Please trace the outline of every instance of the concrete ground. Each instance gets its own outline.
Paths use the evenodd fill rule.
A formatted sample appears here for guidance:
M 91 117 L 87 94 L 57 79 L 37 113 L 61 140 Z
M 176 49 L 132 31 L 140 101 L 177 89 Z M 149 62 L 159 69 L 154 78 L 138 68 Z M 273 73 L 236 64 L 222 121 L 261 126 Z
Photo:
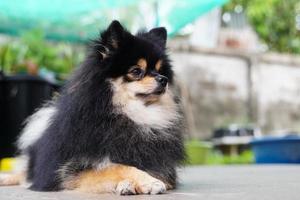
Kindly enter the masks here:
M 179 171 L 180 183 L 179 188 L 166 194 L 152 196 L 148 195 L 130 196 L 118 196 L 111 194 L 98 195 L 69 192 L 51 192 L 47 193 L 33 192 L 20 187 L 0 187 L 0 200 L 92 200 L 125 199 L 123 200 L 132 199 L 136 200 L 145 199 L 199 199 L 212 200 L 216 199 L 235 200 L 270 200 L 300 200 L 300 165 L 251 165 L 247 166 L 215 166 L 187 167 Z

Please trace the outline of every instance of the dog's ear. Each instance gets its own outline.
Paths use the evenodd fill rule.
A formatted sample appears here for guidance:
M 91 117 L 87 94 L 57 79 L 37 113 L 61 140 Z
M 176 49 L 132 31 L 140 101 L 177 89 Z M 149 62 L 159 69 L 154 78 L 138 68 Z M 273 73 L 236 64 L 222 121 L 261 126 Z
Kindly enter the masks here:
M 108 27 L 101 35 L 102 41 L 104 45 L 115 50 L 119 48 L 120 44 L 124 38 L 130 34 L 123 28 L 119 21 L 115 20 L 111 22 L 111 23 Z
M 149 31 L 149 34 L 154 36 L 154 37 L 158 38 L 160 43 L 162 47 L 165 47 L 166 46 L 167 36 L 167 30 L 163 27 L 157 27 L 159 28 L 154 28 Z

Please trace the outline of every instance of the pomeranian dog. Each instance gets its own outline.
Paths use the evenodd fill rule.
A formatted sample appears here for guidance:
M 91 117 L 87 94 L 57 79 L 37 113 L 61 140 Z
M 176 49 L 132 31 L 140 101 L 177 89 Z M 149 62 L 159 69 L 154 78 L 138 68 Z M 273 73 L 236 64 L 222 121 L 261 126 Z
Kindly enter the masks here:
M 166 50 L 167 32 L 165 28 L 155 28 L 147 32 L 140 32 L 135 35 L 130 34 L 118 21 L 113 21 L 97 40 L 93 41 L 86 59 L 66 83 L 59 96 L 51 102 L 45 105 L 29 118 L 25 127 L 17 143 L 22 156 L 27 159 L 26 167 L 18 173 L 1 178 L 0 185 L 13 185 L 20 184 L 24 181 L 30 184 L 30 189 L 37 191 L 75 190 L 92 193 L 116 193 L 121 195 L 136 194 L 159 194 L 176 187 L 176 167 L 180 165 L 184 159 L 184 150 L 182 138 L 182 120 L 179 109 L 178 97 L 174 93 L 173 71 Z

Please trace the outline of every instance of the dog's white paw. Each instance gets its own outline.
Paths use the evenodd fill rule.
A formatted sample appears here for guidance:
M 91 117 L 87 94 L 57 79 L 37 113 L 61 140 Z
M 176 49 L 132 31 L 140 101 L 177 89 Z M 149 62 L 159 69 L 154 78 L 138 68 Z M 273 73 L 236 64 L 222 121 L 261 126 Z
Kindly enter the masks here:
M 0 174 L 0 186 L 6 186 L 19 185 L 25 183 L 25 175 L 22 173 L 15 173 L 10 174 Z
M 125 195 L 144 194 L 161 194 L 165 192 L 166 192 L 166 185 L 161 181 L 157 179 L 153 179 L 145 181 L 144 179 L 142 182 L 136 183 L 134 181 L 127 179 L 125 179 L 118 183 L 116 188 L 115 189 L 115 193 L 121 195 Z
M 127 179 L 124 180 L 118 183 L 117 187 L 116 188 L 115 192 L 120 195 L 131 195 L 136 194 L 135 185 L 136 184 L 132 183 L 134 182 Z
M 13 176 L 15 175 L 7 174 L 1 174 L 0 177 L 0 186 L 4 186 L 17 185 L 18 183 L 15 177 Z
M 166 192 L 166 185 L 161 181 L 157 179 L 154 179 L 154 180 L 150 182 L 146 182 L 141 185 L 139 185 L 139 190 L 140 190 L 142 194 L 161 194 L 165 192 Z
M 5 185 L 4 182 L 4 177 L 0 176 L 0 186 L 4 186 Z

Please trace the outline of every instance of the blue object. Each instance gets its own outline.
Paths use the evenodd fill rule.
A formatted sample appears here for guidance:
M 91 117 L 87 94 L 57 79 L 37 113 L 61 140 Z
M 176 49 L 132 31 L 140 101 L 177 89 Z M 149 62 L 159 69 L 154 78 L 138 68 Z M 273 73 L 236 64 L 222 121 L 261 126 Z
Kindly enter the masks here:
M 149 29 L 155 26 L 166 26 L 169 35 L 174 35 L 187 25 L 195 21 L 200 16 L 219 6 L 225 4 L 228 0 L 132 0 L 46 0 L 0 0 L 0 33 L 4 33 L 12 35 L 19 35 L 26 31 L 34 29 L 42 30 L 46 37 L 50 39 L 79 42 L 85 42 L 92 38 L 98 37 L 99 29 L 103 31 L 113 19 L 117 19 L 123 23 L 130 31 L 135 32 L 139 29 Z
M 256 163 L 262 163 L 260 164 L 267 163 L 299 163 L 300 165 L 300 136 L 294 135 L 287 135 L 289 136 L 279 137 L 265 137 L 257 139 L 255 139 L 250 143 L 255 156 Z

